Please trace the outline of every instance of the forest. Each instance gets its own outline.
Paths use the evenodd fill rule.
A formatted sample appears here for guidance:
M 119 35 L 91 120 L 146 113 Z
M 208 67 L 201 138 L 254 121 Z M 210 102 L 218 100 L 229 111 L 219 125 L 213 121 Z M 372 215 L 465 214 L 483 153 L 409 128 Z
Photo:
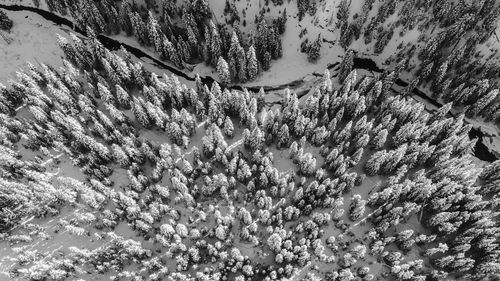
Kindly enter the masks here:
M 261 0 L 255 1 L 233 0 L 0 0 L 0 64 L 4 66 L 0 84 L 0 280 L 141 280 L 196 281 L 223 280 L 347 281 L 392 280 L 425 281 L 466 280 L 500 280 L 500 151 L 494 143 L 500 143 L 499 46 L 496 30 L 500 21 L 500 3 L 494 0 L 360 0 Z M 22 25 L 34 20 L 40 29 L 39 36 L 52 36 L 53 45 L 27 44 L 38 38 Z M 14 62 L 16 48 L 38 59 L 30 62 Z M 47 57 L 37 55 L 37 48 L 51 50 Z M 22 66 L 9 73 L 11 64 Z

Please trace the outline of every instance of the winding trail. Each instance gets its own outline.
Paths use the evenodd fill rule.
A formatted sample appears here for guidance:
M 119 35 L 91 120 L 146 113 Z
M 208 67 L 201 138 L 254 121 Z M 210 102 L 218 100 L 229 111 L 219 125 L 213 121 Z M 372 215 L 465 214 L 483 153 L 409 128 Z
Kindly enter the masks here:
M 149 58 L 157 67 L 166 69 L 172 73 L 189 81 L 195 81 L 195 77 L 189 75 L 177 68 L 163 62 L 140 49 L 129 45 L 102 34 L 98 34 L 97 38 L 105 47 L 111 50 L 118 50 L 122 46 L 129 52 L 139 58 Z M 38 8 L 20 5 L 10 5 L 0 4 L 0 8 L 12 11 L 30 11 L 38 14 L 47 20 L 51 21 L 58 25 L 66 25 L 74 31 L 82 35 L 87 36 L 86 31 L 81 29 L 73 22 L 68 19 L 48 11 Z M 498 159 L 496 155 L 490 151 L 482 141 L 484 134 L 481 130 L 473 127 L 469 133 L 471 139 L 478 137 L 474 153 L 475 156 L 483 161 L 492 162 Z M 254 86 L 246 87 L 235 85 L 228 86 L 227 89 L 232 90 L 241 90 L 246 89 L 253 92 L 257 92 L 262 88 L 266 91 L 278 91 L 287 88 L 295 89 L 301 87 L 305 82 L 302 78 L 282 85 L 276 86 Z M 381 73 L 385 70 L 378 67 L 375 61 L 369 58 L 355 57 L 353 61 L 353 69 L 362 69 L 374 72 Z M 428 96 L 423 92 L 416 88 L 411 92 L 434 106 L 440 108 L 442 104 Z M 216 80 L 209 76 L 200 77 L 202 82 L 210 87 Z M 409 83 L 399 78 L 395 82 L 395 84 L 402 87 L 406 87 Z M 307 90 L 296 93 L 299 98 L 310 92 Z M 336 67 L 339 63 L 337 62 L 328 66 L 329 69 Z M 313 76 L 322 76 L 313 72 Z

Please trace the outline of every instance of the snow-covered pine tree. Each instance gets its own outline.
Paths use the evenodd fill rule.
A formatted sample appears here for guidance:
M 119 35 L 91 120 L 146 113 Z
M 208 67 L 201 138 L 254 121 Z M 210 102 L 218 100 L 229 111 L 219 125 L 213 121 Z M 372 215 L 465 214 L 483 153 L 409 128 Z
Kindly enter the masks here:
M 481 98 L 476 102 L 467 110 L 465 114 L 469 117 L 472 117 L 477 115 L 481 113 L 492 101 L 496 99 L 499 93 L 499 89 L 496 89 L 492 90 Z
M 316 63 L 320 56 L 320 54 L 322 44 L 322 40 L 320 35 L 318 35 L 317 39 L 309 46 L 307 51 L 308 57 L 309 62 Z
M 223 130 L 224 134 L 230 138 L 234 137 L 233 136 L 234 129 L 233 124 L 230 117 L 228 116 L 227 115 L 224 121 Z
M 283 124 L 280 129 L 278 133 L 278 137 L 277 144 L 278 148 L 287 147 L 288 147 L 290 140 L 290 136 L 288 128 L 289 127 L 285 124 Z
M 221 37 L 220 37 L 218 29 L 211 19 L 209 24 L 211 32 L 210 31 L 211 35 L 210 44 L 211 42 L 210 51 L 212 60 L 211 62 L 214 67 L 218 64 L 219 57 L 221 57 L 222 53 L 222 44 Z
M 354 62 L 353 63 L 354 57 L 354 51 L 350 49 L 345 53 L 341 63 L 340 66 L 338 74 L 338 80 L 341 85 L 352 70 Z
M 258 74 L 259 70 L 258 62 L 254 46 L 252 45 L 248 48 L 246 60 L 247 62 L 246 71 L 247 69 L 247 77 L 250 81 L 256 78 L 257 74 Z
M 156 52 L 161 52 L 163 46 L 162 45 L 162 40 L 163 35 L 161 31 L 161 29 L 156 19 L 151 12 L 150 10 L 148 13 L 148 17 L 146 25 L 146 28 L 148 36 L 149 42 L 151 42 L 155 48 Z
M 349 217 L 354 221 L 358 220 L 363 214 L 365 210 L 366 201 L 362 199 L 362 198 L 359 194 L 355 194 L 351 199 L 351 202 L 349 210 Z
M 231 77 L 228 64 L 227 63 L 222 56 L 220 56 L 217 65 L 217 70 L 219 78 L 221 83 L 225 85 L 229 84 L 231 80 Z
M 269 70 L 270 68 L 271 59 L 271 55 L 267 50 L 264 54 L 264 56 L 262 62 L 262 66 L 263 70 Z

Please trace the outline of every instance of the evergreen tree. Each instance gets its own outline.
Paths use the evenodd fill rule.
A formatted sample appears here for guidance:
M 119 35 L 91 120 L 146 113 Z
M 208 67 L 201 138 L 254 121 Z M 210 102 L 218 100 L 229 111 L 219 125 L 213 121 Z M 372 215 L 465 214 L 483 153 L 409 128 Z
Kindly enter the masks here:
M 119 85 L 115 85 L 116 89 L 116 93 L 118 100 L 119 103 L 123 108 L 128 109 L 130 108 L 131 102 L 129 94 Z
M 385 145 L 388 134 L 388 133 L 387 129 L 381 129 L 370 142 L 371 146 L 375 149 L 380 149 Z
M 340 66 L 338 74 L 338 80 L 341 85 L 352 70 L 354 57 L 354 51 L 350 49 L 345 53 L 341 63 Z
M 230 83 L 230 78 L 229 67 L 226 61 L 221 57 L 219 57 L 219 60 L 217 64 L 217 70 L 221 83 L 226 85 Z
M 362 199 L 362 198 L 359 194 L 355 194 L 351 199 L 351 202 L 349 210 L 349 215 L 351 220 L 355 221 L 357 220 L 364 214 L 365 210 L 366 201 Z
M 233 137 L 234 127 L 233 129 L 233 124 L 231 120 L 227 115 L 224 122 L 223 131 L 229 138 L 231 138 Z
M 264 54 L 262 62 L 262 69 L 267 71 L 268 70 L 270 69 L 271 57 L 271 55 L 267 50 Z
M 194 13 L 195 17 L 200 21 L 205 18 L 210 17 L 211 13 L 209 5 L 208 0 L 194 0 L 190 2 L 191 6 L 191 10 L 195 12 Z
M 238 66 L 238 78 L 240 82 L 246 82 L 247 80 L 247 62 L 245 53 L 244 49 L 240 46 L 237 51 Z
M 211 62 L 213 66 L 214 66 L 218 65 L 218 61 L 222 54 L 222 43 L 221 38 L 219 34 L 219 32 L 216 26 L 211 19 L 210 24 L 211 31 L 211 35 L 210 44 L 211 42 L 210 51 L 212 60 Z
M 278 133 L 278 142 L 277 144 L 278 148 L 284 147 L 288 147 L 288 145 L 290 141 L 290 137 L 288 127 L 286 124 L 283 124 L 280 129 Z
M 239 65 L 240 63 L 238 55 L 239 55 L 239 50 L 241 47 L 238 37 L 236 33 L 237 32 L 233 32 L 231 36 L 230 47 L 229 46 L 228 56 L 230 69 L 230 73 L 235 76 L 237 76 L 239 72 Z
M 320 35 L 318 35 L 317 39 L 309 46 L 307 51 L 308 57 L 309 62 L 313 62 L 314 63 L 319 59 L 321 50 L 322 40 Z
M 159 25 L 157 21 L 151 12 L 149 10 L 148 14 L 148 18 L 146 26 L 149 42 L 151 42 L 155 48 L 156 52 L 161 52 L 163 46 L 162 45 L 162 41 L 161 30 Z
M 477 115 L 487 107 L 491 102 L 497 98 L 499 91 L 498 89 L 494 89 L 485 95 L 470 107 L 468 109 L 466 112 L 467 117 L 472 117 Z
M 247 63 L 247 68 L 246 66 L 247 73 L 247 77 L 249 81 L 254 80 L 259 72 L 258 63 L 255 50 L 253 45 L 251 45 L 248 50 L 246 59 Z
M 346 0 L 342 0 L 339 5 L 337 12 L 337 17 L 336 28 L 339 28 L 347 24 L 348 19 L 349 15 L 349 11 L 350 1 Z

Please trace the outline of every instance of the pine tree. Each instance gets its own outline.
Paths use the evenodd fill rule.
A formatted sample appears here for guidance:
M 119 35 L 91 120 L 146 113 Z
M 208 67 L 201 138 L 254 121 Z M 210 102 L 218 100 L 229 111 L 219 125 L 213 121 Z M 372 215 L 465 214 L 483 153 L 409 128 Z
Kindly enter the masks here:
M 161 31 L 160 27 L 157 21 L 150 11 L 148 13 L 148 18 L 146 26 L 149 42 L 150 42 L 154 45 L 156 52 L 161 52 L 162 48 L 162 37 L 160 33 Z
M 210 24 L 211 31 L 211 35 L 210 44 L 211 42 L 210 51 L 212 60 L 211 62 L 213 66 L 217 66 L 219 58 L 222 54 L 222 43 L 221 38 L 219 34 L 219 32 L 216 26 L 213 22 L 212 19 L 209 24 Z
M 145 109 L 143 105 L 142 98 L 137 99 L 135 96 L 133 99 L 132 106 L 132 110 L 136 118 L 140 123 L 141 125 L 145 127 L 149 127 L 151 125 L 151 121 L 148 115 L 147 114 Z
M 231 120 L 227 115 L 224 121 L 223 132 L 230 138 L 234 137 L 233 136 L 233 130 L 234 132 L 233 124 Z
M 283 11 L 282 15 L 275 20 L 274 21 L 274 25 L 276 26 L 278 33 L 278 34 L 282 34 L 285 32 L 287 19 L 287 12 L 286 7 Z
M 309 62 L 316 63 L 320 56 L 320 54 L 322 43 L 321 39 L 322 40 L 320 35 L 318 35 L 317 39 L 309 46 L 307 51 L 308 57 Z
M 421 78 L 417 77 L 413 79 L 412 79 L 408 85 L 403 90 L 401 94 L 403 97 L 410 96 L 414 90 L 418 85 L 420 81 L 420 79 Z
M 119 85 L 115 85 L 116 89 L 116 93 L 118 100 L 119 103 L 123 108 L 128 109 L 130 108 L 131 102 L 129 94 Z
M 435 79 L 435 85 L 436 85 L 440 84 L 443 80 L 444 76 L 445 76 L 448 69 L 449 61 L 448 59 L 442 63 L 438 69 L 437 73 L 437 77 Z
M 176 49 L 173 43 L 170 41 L 165 37 L 163 39 L 163 53 L 162 51 L 163 56 L 171 61 L 174 65 L 178 67 L 182 67 L 181 58 L 180 60 L 180 55 Z
M 198 54 L 199 50 L 198 43 L 198 38 L 191 27 L 189 26 L 188 25 L 187 30 L 188 39 L 189 47 L 190 51 L 195 54 Z
M 138 39 L 141 44 L 146 45 L 146 46 L 150 44 L 147 27 L 139 13 L 135 12 L 131 12 L 133 13 L 130 16 L 131 22 L 134 30 L 134 34 Z
M 179 52 L 181 60 L 184 61 L 189 61 L 191 58 L 191 54 L 192 52 L 189 46 L 180 35 L 177 40 L 177 51 Z
M 195 1 L 191 1 L 191 10 L 195 12 L 195 16 L 198 20 L 199 21 L 208 17 L 210 17 L 210 9 L 209 5 L 208 0 L 193 0 Z
M 229 67 L 227 63 L 223 58 L 224 57 L 219 57 L 219 60 L 217 64 L 217 70 L 221 83 L 226 85 L 230 83 L 230 78 Z
M 339 28 L 347 23 L 349 15 L 349 11 L 350 1 L 346 0 L 342 0 L 339 5 L 339 7 L 337 11 L 337 17 L 336 28 Z
M 246 82 L 247 80 L 247 62 L 245 53 L 244 49 L 240 46 L 237 51 L 238 66 L 238 78 L 240 82 Z
M 366 200 L 363 200 L 361 196 L 359 194 L 355 194 L 351 199 L 351 202 L 349 210 L 349 215 L 351 220 L 355 221 L 357 220 L 364 214 L 365 210 Z
M 231 73 L 232 73 L 236 74 L 238 70 L 238 63 L 237 59 L 238 51 L 241 47 L 240 42 L 239 44 L 239 39 L 236 32 L 234 30 L 233 32 L 230 41 L 229 50 L 227 55 L 229 60 L 234 59 L 235 65 L 231 66 Z
M 341 85 L 352 70 L 353 66 L 354 55 L 354 51 L 350 49 L 349 48 L 344 55 L 342 62 L 341 62 L 338 74 L 338 80 Z
M 485 95 L 481 98 L 475 103 L 465 112 L 468 117 L 472 117 L 477 115 L 487 107 L 491 102 L 497 98 L 499 91 L 498 89 L 494 89 L 487 94 Z
M 394 27 L 392 27 L 387 30 L 383 30 L 380 32 L 379 33 L 378 39 L 374 46 L 374 50 L 375 54 L 381 54 L 391 39 L 394 33 Z
M 271 59 L 271 55 L 267 50 L 264 54 L 262 62 L 262 69 L 265 70 L 269 70 L 270 68 Z
M 97 86 L 99 94 L 101 98 L 105 103 L 109 103 L 114 104 L 115 100 L 114 101 L 114 97 L 108 89 L 107 87 L 102 84 L 98 82 Z
M 277 144 L 278 148 L 287 147 L 288 147 L 289 141 L 290 141 L 290 137 L 288 127 L 286 124 L 283 124 L 280 129 L 278 133 L 278 140 Z
M 382 130 L 378 132 L 375 136 L 370 142 L 371 146 L 375 149 L 381 149 L 385 144 L 387 139 L 388 133 L 387 129 L 382 129 Z
M 382 165 L 383 165 L 387 158 L 387 153 L 384 149 L 384 151 L 379 151 L 372 155 L 368 161 L 367 161 L 365 166 L 365 170 L 367 174 L 372 176 L 378 174 L 380 170 Z
M 253 45 L 251 45 L 248 50 L 247 53 L 247 68 L 246 66 L 248 80 L 252 80 L 255 79 L 259 71 L 258 65 L 258 61 L 256 55 L 255 49 Z

